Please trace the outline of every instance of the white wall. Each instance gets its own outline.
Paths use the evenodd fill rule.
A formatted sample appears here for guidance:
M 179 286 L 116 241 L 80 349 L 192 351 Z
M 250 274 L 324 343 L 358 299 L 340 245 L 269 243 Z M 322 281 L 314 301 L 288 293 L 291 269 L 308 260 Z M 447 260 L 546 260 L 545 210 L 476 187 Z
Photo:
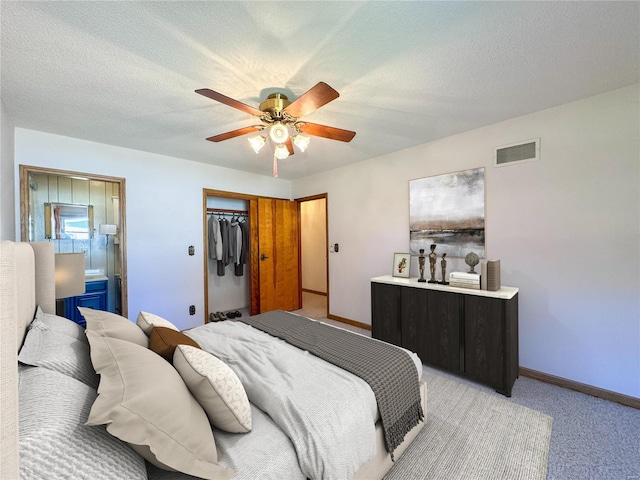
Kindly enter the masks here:
M 284 198 L 291 198 L 290 182 L 265 176 L 256 175 L 179 159 L 24 129 L 17 128 L 15 132 L 15 166 L 22 164 L 126 178 L 127 259 L 128 277 L 129 317 L 134 319 L 141 310 L 158 314 L 173 322 L 182 329 L 202 324 L 204 317 L 204 276 L 203 219 L 203 188 Z M 187 308 L 192 304 L 196 306 L 196 316 L 190 316 Z M 188 256 L 189 245 L 195 245 L 196 255 Z M 16 166 L 16 196 L 19 190 Z M 19 226 L 19 212 L 16 208 L 16 222 Z
M 14 179 L 15 175 L 14 156 L 14 126 L 11 118 L 5 110 L 4 105 L 0 99 L 0 240 L 16 240 L 15 220 L 16 200 Z
M 330 313 L 370 324 L 370 277 L 390 274 L 393 252 L 409 251 L 408 213 L 408 181 L 412 179 L 485 166 L 486 198 L 486 257 L 501 259 L 503 284 L 519 287 L 520 366 L 640 398 L 640 154 L 639 85 L 635 85 L 366 161 L 337 170 L 293 182 L 294 198 L 328 192 L 329 244 L 340 243 L 340 253 L 330 253 Z M 491 166 L 495 147 L 541 136 L 541 161 L 497 168 Z M 449 259 L 448 271 L 461 270 L 465 266 L 462 259 Z M 413 259 L 412 272 L 417 277 L 417 260 Z
M 302 288 L 316 292 L 327 293 L 327 262 L 326 221 L 326 199 L 322 198 L 301 202 L 300 206 L 301 226 L 301 254 Z

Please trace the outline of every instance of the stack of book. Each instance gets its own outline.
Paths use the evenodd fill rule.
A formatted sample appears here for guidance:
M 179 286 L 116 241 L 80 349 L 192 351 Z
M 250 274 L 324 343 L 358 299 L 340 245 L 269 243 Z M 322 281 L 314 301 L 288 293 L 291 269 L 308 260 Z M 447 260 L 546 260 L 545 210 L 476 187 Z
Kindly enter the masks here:
M 449 285 L 453 287 L 458 287 L 474 289 L 480 290 L 480 275 L 475 273 L 455 272 L 451 272 L 449 279 Z

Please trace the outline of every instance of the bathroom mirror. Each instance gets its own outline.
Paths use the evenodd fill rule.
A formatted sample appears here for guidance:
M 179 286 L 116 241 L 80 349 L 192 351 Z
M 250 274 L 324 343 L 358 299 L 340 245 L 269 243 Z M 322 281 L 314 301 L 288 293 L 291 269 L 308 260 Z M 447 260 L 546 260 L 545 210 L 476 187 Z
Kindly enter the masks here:
M 62 240 L 66 239 L 81 240 L 88 240 L 93 237 L 94 231 L 94 211 L 92 205 L 69 204 L 63 203 L 44 203 L 44 219 L 45 239 L 51 239 Z

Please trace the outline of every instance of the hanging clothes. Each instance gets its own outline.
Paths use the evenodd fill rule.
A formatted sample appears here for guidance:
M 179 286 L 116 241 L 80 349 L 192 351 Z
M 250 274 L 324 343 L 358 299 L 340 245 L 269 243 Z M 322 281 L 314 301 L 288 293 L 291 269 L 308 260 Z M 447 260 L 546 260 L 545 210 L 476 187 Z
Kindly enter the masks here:
M 218 276 L 224 276 L 226 267 L 230 263 L 229 256 L 229 249 L 228 251 L 230 225 L 228 220 L 223 218 L 219 220 L 219 224 L 222 241 L 222 254 L 221 258 L 217 262 L 217 272 Z
M 213 260 L 217 260 L 222 259 L 222 240 L 219 223 L 218 219 L 212 214 L 208 220 L 208 245 L 209 257 Z
M 243 239 L 241 226 L 241 222 L 238 222 L 238 226 L 236 232 L 236 243 L 235 264 L 239 264 L 241 260 L 241 254 L 243 246 Z
M 229 256 L 229 263 L 236 263 L 238 243 L 238 235 L 240 232 L 239 223 L 237 217 L 233 216 L 230 225 L 230 229 L 228 246 Z M 241 244 L 241 237 L 240 242 Z
M 247 262 L 249 246 L 249 231 L 248 224 L 243 220 L 239 224 L 242 241 L 237 260 L 235 264 L 235 276 L 243 276 L 244 270 L 244 266 Z
M 234 272 L 236 276 L 244 276 L 244 266 L 247 262 L 248 258 L 249 242 L 249 226 L 246 220 L 246 215 L 242 213 L 233 215 L 230 221 L 224 218 L 225 213 L 212 214 L 207 223 L 208 245 L 208 252 L 211 259 L 216 261 L 216 272 L 218 276 L 224 276 L 226 273 L 226 266 L 230 264 L 234 264 Z

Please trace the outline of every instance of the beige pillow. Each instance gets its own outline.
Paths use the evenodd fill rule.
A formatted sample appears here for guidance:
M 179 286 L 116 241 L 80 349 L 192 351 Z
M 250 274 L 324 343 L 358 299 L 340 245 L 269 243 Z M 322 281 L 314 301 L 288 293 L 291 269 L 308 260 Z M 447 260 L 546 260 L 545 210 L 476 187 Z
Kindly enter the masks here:
M 125 340 L 148 348 L 148 338 L 140 328 L 134 323 L 128 319 L 119 315 L 105 311 L 82 307 L 78 307 L 78 309 L 86 321 L 86 327 L 87 331 L 92 331 L 101 336 Z
M 207 479 L 232 479 L 235 474 L 232 470 L 217 464 L 217 451 L 211 427 L 202 408 L 192 396 L 179 375 L 171 365 L 151 351 L 133 343 L 114 338 L 103 337 L 89 330 L 87 334 L 91 348 L 91 356 L 94 367 L 101 376 L 97 399 L 92 406 L 87 425 L 105 425 L 109 433 L 126 442 L 148 461 L 161 468 L 178 471 Z
M 168 328 L 178 331 L 180 330 L 177 327 L 169 321 L 157 315 L 147 312 L 141 311 L 138 316 L 136 322 L 139 328 L 148 336 L 150 336 L 152 331 L 155 326 L 158 326 Z
M 178 345 L 175 350 L 173 360 L 174 367 L 177 369 L 188 388 L 204 409 L 212 424 L 222 430 L 235 433 L 245 433 L 251 431 L 252 427 L 251 408 L 245 390 L 239 379 L 229 366 L 213 355 L 200 349 L 187 345 Z

